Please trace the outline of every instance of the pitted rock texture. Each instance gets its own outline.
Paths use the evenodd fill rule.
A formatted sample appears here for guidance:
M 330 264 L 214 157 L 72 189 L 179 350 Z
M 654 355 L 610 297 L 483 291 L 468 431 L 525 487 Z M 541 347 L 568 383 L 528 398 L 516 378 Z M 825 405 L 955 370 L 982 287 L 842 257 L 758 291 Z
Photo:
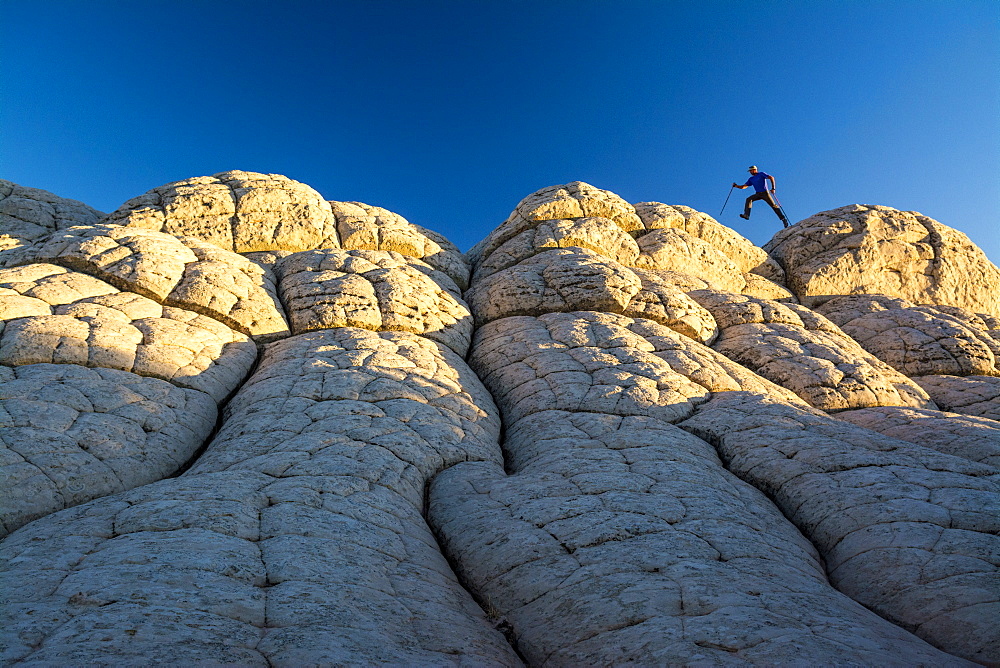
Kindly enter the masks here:
M 821 664 L 832 660 L 869 664 L 938 662 L 950 659 L 830 588 L 812 545 L 757 491 L 724 470 L 711 447 L 660 419 L 545 410 L 514 423 L 505 442 L 511 475 L 491 463 L 472 463 L 455 466 L 433 480 L 429 515 L 463 576 L 512 628 L 522 654 L 531 665 L 710 665 L 781 664 L 791 660 Z
M 683 231 L 671 228 L 664 228 L 647 233 L 638 240 L 641 253 L 636 262 L 637 267 L 652 271 L 679 271 L 703 280 L 711 287 L 722 290 L 740 293 L 747 287 L 747 282 L 738 266 L 721 251 L 711 244 Z
M 436 269 L 446 274 L 463 290 L 468 287 L 470 269 L 468 261 L 457 247 L 440 234 L 411 223 L 400 215 L 382 208 L 358 202 L 342 202 L 330 201 L 342 246 L 346 250 L 372 250 L 391 251 L 422 260 Z
M 274 250 L 305 250 L 315 248 L 339 247 L 335 220 L 329 203 L 310 187 L 281 175 L 236 171 L 229 171 L 210 176 L 198 177 L 164 185 L 126 202 L 106 218 L 106 222 L 164 232 L 177 236 L 194 236 L 224 249 L 239 252 Z
M 617 195 L 582 182 L 572 182 L 568 184 L 544 188 L 523 199 L 503 223 L 469 251 L 468 256 L 476 267 L 507 242 L 525 232 L 536 228 L 548 221 L 558 221 L 588 218 L 603 218 L 609 220 L 626 232 L 632 234 L 639 234 L 644 228 L 633 206 Z
M 544 221 L 536 227 L 521 232 L 504 243 L 480 260 L 475 270 L 474 277 L 477 281 L 548 250 L 558 248 L 579 248 L 589 250 L 627 266 L 634 266 L 640 252 L 638 245 L 631 235 L 609 218 L 586 217 L 577 219 Z
M 1000 422 L 988 419 L 939 411 L 894 407 L 882 407 L 839 412 L 837 418 L 897 439 L 912 442 L 948 454 L 993 466 L 1000 471 Z
M 691 296 L 712 313 L 719 325 L 721 333 L 713 348 L 776 383 L 792 390 L 814 407 L 829 411 L 878 406 L 911 406 L 921 408 L 936 408 L 924 390 L 917 384 L 866 351 L 826 318 L 801 306 L 711 290 L 691 291 Z
M 819 213 L 777 233 L 764 249 L 784 267 L 788 286 L 804 305 L 815 306 L 836 296 L 858 294 L 883 294 L 925 304 L 956 306 L 976 312 L 1000 315 L 1000 271 L 966 235 L 921 214 L 875 205 L 853 205 Z
M 685 293 L 670 276 L 664 276 L 662 272 L 656 272 L 634 269 L 634 273 L 641 279 L 641 289 L 630 301 L 623 314 L 630 317 L 651 319 L 701 343 L 711 344 L 718 335 L 718 326 L 710 312 Z
M 87 276 L 79 276 L 52 265 L 33 265 L 22 269 L 0 270 L 0 289 L 18 294 L 11 302 L 14 308 L 0 310 L 0 364 L 11 366 L 34 364 L 67 364 L 127 371 L 138 375 L 167 380 L 179 386 L 202 391 L 220 402 L 236 389 L 249 371 L 256 358 L 256 347 L 249 338 L 206 316 L 182 309 L 165 306 L 137 294 L 117 291 L 112 286 Z M 71 283 L 75 289 L 59 293 L 59 288 Z
M 462 355 L 467 351 L 473 330 L 472 316 L 455 283 L 446 275 L 419 260 L 390 251 L 357 251 L 315 250 L 293 254 L 282 259 L 275 265 L 281 297 L 289 313 L 294 333 L 337 327 L 362 327 L 366 329 L 413 332 L 443 343 Z
M 108 369 L 89 369 L 69 364 L 36 364 L 12 368 L 0 366 L 0 478 L 4 481 L 0 504 L 0 537 L 28 522 L 60 509 L 152 482 L 174 473 L 196 453 L 215 425 L 217 414 L 216 403 L 203 392 L 180 388 L 164 381 Z
M 121 289 L 137 293 L 165 304 L 195 310 L 265 342 L 288 336 L 289 330 L 276 295 L 273 275 L 261 266 L 239 255 L 193 237 L 177 237 L 148 230 L 103 224 L 89 227 L 75 227 L 52 235 L 32 253 L 37 261 L 59 264 L 102 279 Z
M 997 365 L 998 342 L 985 332 L 985 323 L 972 313 L 963 318 L 929 306 L 917 306 L 904 300 L 866 296 L 837 297 L 818 307 L 817 311 L 826 315 L 869 352 L 908 376 L 941 375 L 1000 375 Z M 982 324 L 982 330 L 975 325 Z
M 22 251 L 29 250 L 34 243 L 42 240 L 55 231 L 78 225 L 93 225 L 106 215 L 79 201 L 59 197 L 45 190 L 26 187 L 0 179 L 0 267 L 15 265 L 23 261 Z
M 1000 630 L 995 623 L 1000 605 L 1000 488 L 995 469 L 909 443 L 895 440 L 801 407 L 782 405 L 764 397 L 743 392 L 718 394 L 679 426 L 715 445 L 728 469 L 767 494 L 823 555 L 832 584 L 855 600 L 940 647 L 974 661 L 989 662 L 1000 653 Z
M 448 663 L 518 665 L 517 656 L 456 580 L 421 515 L 424 489 L 429 476 L 444 467 L 467 459 L 499 462 L 499 417 L 487 394 L 461 359 L 443 346 L 413 334 L 342 328 L 304 334 L 270 345 L 257 372 L 227 407 L 225 423 L 206 453 L 185 476 L 107 498 L 37 522 L 0 547 L 0 558 L 9 572 L 35 579 L 40 586 L 12 590 L 4 632 L 14 638 L 5 659 L 38 663 L 149 662 L 237 663 L 246 665 L 417 664 Z M 121 579 L 125 577 L 157 593 L 154 599 Z M 178 637 L 186 638 L 178 656 L 171 647 Z M 96 624 L 108 630 L 98 635 L 84 631 Z M 30 540 L 34 535 L 54 536 L 40 545 Z M 195 624 L 197 630 L 183 632 L 183 624 Z
M 642 282 L 631 270 L 614 261 L 587 249 L 573 248 L 544 251 L 519 263 L 478 280 L 465 295 L 479 325 L 505 317 L 519 315 L 540 315 L 551 312 L 585 310 L 622 312 L 642 287 Z
M 0 473 L 5 474 L 0 549 L 0 663 L 7 665 L 484 665 L 751 664 L 950 665 L 1000 662 L 996 631 L 1000 568 L 996 409 L 1000 378 L 976 360 L 1000 353 L 997 283 L 980 252 L 948 230 L 876 207 L 850 209 L 869 226 L 844 242 L 840 218 L 821 215 L 777 235 L 766 252 L 694 208 L 652 202 L 633 206 L 615 194 L 580 182 L 540 189 L 464 256 L 443 237 L 378 206 L 325 200 L 314 189 L 278 175 L 228 172 L 165 185 L 135 199 L 105 218 L 47 194 L 27 197 L 23 217 L 0 219 L 0 354 Z M 849 336 L 849 322 L 899 312 L 894 324 L 934 340 L 922 349 L 885 340 L 874 356 Z M 838 261 L 846 291 L 831 296 L 803 290 L 811 263 Z M 966 366 L 932 368 L 966 375 L 906 375 L 918 350 L 943 350 Z M 0 209 L 15 190 L 0 183 Z
M 781 285 L 784 281 L 784 272 L 779 264 L 768 256 L 767 252 L 758 247 L 734 230 L 719 223 L 709 215 L 681 205 L 669 205 L 656 202 L 635 203 L 635 209 L 647 230 L 676 229 L 709 243 L 735 263 L 741 272 L 757 274 Z
M 916 382 L 923 388 L 939 407 L 943 410 L 1000 421 L 1000 378 L 993 376 L 980 376 L 960 377 L 945 375 L 936 376 L 930 375 L 917 378 Z
M 469 361 L 503 411 L 506 420 L 514 421 L 543 410 L 587 411 L 624 416 L 647 416 L 673 423 L 688 416 L 697 404 L 707 400 L 713 391 L 750 390 L 774 394 L 786 401 L 799 403 L 792 393 L 757 376 L 719 354 L 655 322 L 595 312 L 553 313 L 539 317 L 510 317 L 484 325 L 478 330 Z

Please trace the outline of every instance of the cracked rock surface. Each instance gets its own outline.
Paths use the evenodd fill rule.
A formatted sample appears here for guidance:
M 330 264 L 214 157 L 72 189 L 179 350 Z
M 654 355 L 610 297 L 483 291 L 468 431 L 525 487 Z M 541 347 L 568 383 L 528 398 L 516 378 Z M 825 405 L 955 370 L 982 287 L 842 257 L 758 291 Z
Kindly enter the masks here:
M 691 207 L 626 200 L 582 181 L 542 188 L 519 202 L 509 217 L 464 255 L 444 237 L 379 206 L 326 199 L 308 186 L 279 175 L 232 171 L 156 187 L 106 216 L 81 203 L 0 180 L 0 647 L 2 665 L 782 665 L 799 664 L 951 666 L 1000 663 L 1000 402 L 1000 272 L 959 232 L 914 213 L 873 206 L 842 207 L 781 230 L 764 249 Z
M 920 304 L 937 304 L 961 307 L 975 312 L 1000 313 L 1000 296 L 995 288 L 1000 282 L 1000 270 L 961 232 L 915 212 L 900 211 L 886 206 L 856 204 L 819 213 L 777 233 L 763 248 L 784 267 L 788 286 L 805 306 L 816 306 L 836 296 L 858 294 L 880 294 L 905 299 Z
M 309 186 L 280 175 L 238 171 L 229 171 L 210 176 L 196 177 L 161 186 L 126 202 L 105 220 L 110 223 L 165 232 L 177 236 L 194 236 L 224 249 L 239 252 L 274 250 L 304 250 L 314 248 L 339 247 L 336 224 L 330 204 Z
M 421 261 L 390 251 L 365 251 L 312 250 L 293 254 L 281 259 L 276 266 L 282 300 L 288 309 L 294 333 L 337 327 L 361 327 L 373 330 L 405 331 L 423 335 L 447 345 L 462 356 L 467 351 L 473 330 L 472 316 L 457 287 L 449 277 Z
M 676 229 L 698 238 L 710 244 L 735 263 L 741 272 L 755 274 L 779 284 L 784 283 L 784 272 L 780 265 L 763 250 L 735 231 L 719 223 L 709 215 L 686 206 L 678 205 L 669 205 L 656 202 L 645 202 L 634 205 L 636 211 L 648 231 L 660 229 Z
M 826 318 L 802 306 L 712 290 L 691 291 L 691 296 L 712 313 L 721 328 L 713 348 L 770 380 L 792 390 L 814 407 L 829 411 L 878 406 L 912 406 L 920 408 L 936 408 L 922 387 L 869 353 Z
M 830 588 L 813 548 L 757 490 L 724 471 L 711 447 L 661 419 L 544 410 L 514 424 L 504 447 L 514 467 L 510 475 L 488 463 L 465 463 L 446 470 L 432 483 L 430 515 L 463 576 L 513 628 L 520 650 L 531 665 L 687 664 L 732 665 L 781 663 L 790 660 L 823 663 L 835 655 L 839 661 L 867 664 L 948 661 L 947 657 Z M 707 486 L 716 492 L 709 497 L 700 492 Z
M 460 289 L 467 289 L 470 270 L 468 262 L 460 250 L 443 236 L 433 231 L 411 223 L 401 216 L 386 209 L 357 202 L 342 202 L 330 201 L 330 205 L 334 214 L 342 246 L 346 250 L 372 250 L 391 251 L 419 259 L 450 277 Z
M 984 418 L 939 411 L 897 407 L 879 407 L 840 412 L 836 414 L 837 418 L 897 439 L 912 442 L 945 453 L 993 466 L 1000 470 L 1000 422 Z
M 945 375 L 930 375 L 916 378 L 916 382 L 921 386 L 942 410 L 1000 421 L 1000 378 L 993 376 L 977 376 L 961 377 Z
M 176 386 L 161 380 L 108 369 L 90 369 L 70 364 L 34 364 L 12 368 L 0 366 L 0 476 L 5 481 L 0 503 L 0 537 L 50 512 L 152 482 L 174 473 L 192 457 L 213 429 L 217 415 L 216 403 L 205 393 Z
M 850 296 L 832 299 L 816 309 L 837 323 L 851 337 L 869 352 L 908 376 L 941 375 L 1000 375 L 996 355 L 1000 350 L 996 341 L 985 330 L 985 324 L 973 314 L 963 318 L 928 306 L 917 306 L 902 300 L 863 296 Z M 976 327 L 976 320 L 983 328 Z
M 93 225 L 106 215 L 79 201 L 60 197 L 44 190 L 26 187 L 0 179 L 0 267 L 11 266 L 23 262 L 23 251 L 29 251 L 34 243 L 44 239 L 52 232 L 79 225 Z
M 1000 632 L 994 622 L 1000 611 L 1000 481 L 996 469 L 881 435 L 800 407 L 779 404 L 768 398 L 741 392 L 716 395 L 680 427 L 715 444 L 728 469 L 765 493 L 820 551 L 833 585 L 867 607 L 938 646 L 971 660 L 986 661 L 1000 650 Z
M 222 401 L 241 383 L 256 358 L 256 347 L 249 338 L 206 316 L 182 309 L 163 306 L 138 294 L 116 291 L 110 294 L 89 297 L 67 304 L 49 306 L 51 314 L 39 314 L 0 320 L 0 364 L 11 366 L 46 363 L 75 365 L 123 370 L 142 376 L 164 379 L 180 386 L 205 392 L 216 401 Z
M 268 270 L 244 257 L 193 237 L 176 238 L 168 234 L 116 225 L 103 224 L 89 227 L 75 227 L 52 235 L 32 253 L 36 261 L 58 264 L 102 279 L 121 289 L 137 293 L 164 304 L 195 310 L 264 342 L 282 338 L 290 333 L 275 292 L 274 278 Z

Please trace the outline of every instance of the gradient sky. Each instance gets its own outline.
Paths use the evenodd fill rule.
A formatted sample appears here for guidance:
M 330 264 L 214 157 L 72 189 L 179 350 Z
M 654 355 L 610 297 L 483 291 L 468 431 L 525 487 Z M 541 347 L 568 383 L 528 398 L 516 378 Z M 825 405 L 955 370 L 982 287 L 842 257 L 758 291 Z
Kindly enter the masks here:
M 734 180 L 744 182 L 749 163 L 777 176 L 779 196 L 793 221 L 839 206 L 862 202 L 918 211 L 965 232 L 1000 265 L 1000 4 L 994 0 L 769 2 L 505 1 L 201 2 L 0 0 L 0 177 L 85 202 L 105 212 L 162 183 L 234 169 L 278 173 L 309 184 L 329 199 L 361 201 L 385 207 L 442 233 L 465 250 L 502 222 L 521 198 L 542 187 L 580 179 L 630 200 L 692 205 L 763 245 L 781 225 L 765 206 L 747 224 L 737 217 L 745 192 L 735 191 L 723 216 L 719 212 Z

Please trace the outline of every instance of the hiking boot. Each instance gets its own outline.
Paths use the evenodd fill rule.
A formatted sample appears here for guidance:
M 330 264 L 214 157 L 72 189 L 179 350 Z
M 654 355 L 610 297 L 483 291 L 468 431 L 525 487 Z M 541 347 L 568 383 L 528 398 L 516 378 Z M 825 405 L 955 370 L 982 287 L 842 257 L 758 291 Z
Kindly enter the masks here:
M 745 214 L 739 214 L 739 218 L 740 217 L 746 220 L 749 220 L 749 215 Z
M 785 229 L 789 227 L 789 223 L 786 218 L 782 220 Z

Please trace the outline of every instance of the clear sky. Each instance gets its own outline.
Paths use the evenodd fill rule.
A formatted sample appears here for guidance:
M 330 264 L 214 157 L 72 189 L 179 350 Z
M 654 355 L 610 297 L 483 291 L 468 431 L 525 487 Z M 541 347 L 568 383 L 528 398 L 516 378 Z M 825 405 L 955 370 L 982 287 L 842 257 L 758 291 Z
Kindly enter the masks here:
M 735 191 L 723 216 L 718 216 L 733 181 L 744 182 L 749 163 L 777 177 L 779 196 L 793 221 L 845 204 L 866 203 L 915 210 L 965 232 L 1000 265 L 1000 3 L 990 0 L 697 2 L 683 1 L 503 1 L 208 2 L 0 0 L 0 177 L 111 211 L 128 199 L 167 182 L 234 169 L 283 174 L 313 186 L 327 199 L 360 201 L 389 208 L 467 248 L 500 223 L 521 198 L 540 188 L 580 179 L 630 200 L 692 205 L 763 245 L 781 225 L 766 207 L 756 209 L 750 224 L 737 218 L 745 192 Z

